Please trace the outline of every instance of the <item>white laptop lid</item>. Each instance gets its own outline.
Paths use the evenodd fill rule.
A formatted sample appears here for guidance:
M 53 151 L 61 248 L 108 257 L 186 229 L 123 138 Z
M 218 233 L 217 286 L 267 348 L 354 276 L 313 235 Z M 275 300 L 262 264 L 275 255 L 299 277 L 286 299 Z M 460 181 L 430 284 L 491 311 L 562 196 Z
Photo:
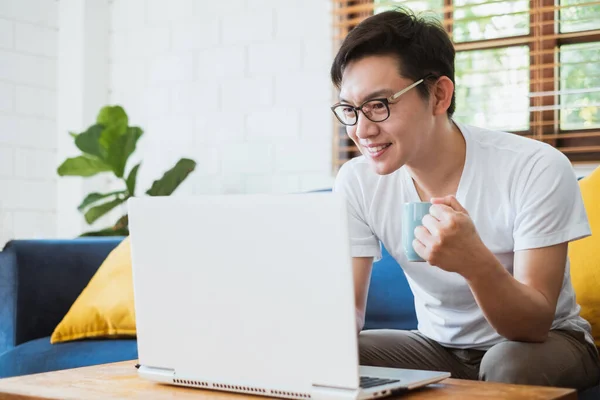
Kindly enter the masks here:
M 130 199 L 129 208 L 139 360 L 144 366 L 174 369 L 179 378 L 309 393 L 313 384 L 344 388 L 357 388 L 359 384 L 354 301 L 345 200 L 332 192 L 290 195 L 236 195 L 184 197 L 147 197 Z

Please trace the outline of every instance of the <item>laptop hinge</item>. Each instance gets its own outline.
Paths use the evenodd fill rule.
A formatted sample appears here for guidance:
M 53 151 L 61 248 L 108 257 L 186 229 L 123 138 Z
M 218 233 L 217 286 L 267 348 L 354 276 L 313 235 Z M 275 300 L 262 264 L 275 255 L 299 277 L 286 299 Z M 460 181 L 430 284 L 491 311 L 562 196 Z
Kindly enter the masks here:
M 323 400 L 341 400 L 356 399 L 359 393 L 359 389 L 355 389 L 334 387 L 318 385 L 312 385 L 311 397 L 312 399 Z
M 166 368 L 152 367 L 140 365 L 138 369 L 138 376 L 146 378 L 156 381 L 167 383 L 171 383 L 173 378 L 175 375 L 175 370 Z

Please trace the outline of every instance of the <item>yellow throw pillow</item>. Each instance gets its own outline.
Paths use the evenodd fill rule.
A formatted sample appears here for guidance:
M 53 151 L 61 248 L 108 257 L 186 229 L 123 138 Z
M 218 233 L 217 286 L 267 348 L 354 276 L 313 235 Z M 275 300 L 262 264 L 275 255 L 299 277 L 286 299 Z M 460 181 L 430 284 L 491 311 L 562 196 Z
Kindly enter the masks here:
M 590 175 L 580 180 L 580 186 L 592 233 L 589 237 L 570 243 L 569 248 L 569 253 L 571 264 L 571 273 L 572 281 L 576 294 L 576 300 L 581 305 L 581 316 L 590 322 L 596 346 L 600 347 L 600 166 Z
M 117 337 L 135 337 L 136 331 L 131 260 L 130 241 L 127 237 L 110 253 L 82 292 L 73 304 L 66 315 L 56 328 L 51 337 L 51 344 L 86 338 Z

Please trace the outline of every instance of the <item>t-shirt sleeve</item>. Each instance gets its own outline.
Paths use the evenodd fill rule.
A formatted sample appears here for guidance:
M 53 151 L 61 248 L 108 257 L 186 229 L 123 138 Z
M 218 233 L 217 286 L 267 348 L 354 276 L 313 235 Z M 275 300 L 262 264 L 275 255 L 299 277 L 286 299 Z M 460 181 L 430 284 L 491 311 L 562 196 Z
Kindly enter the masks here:
M 514 251 L 544 247 L 579 239 L 590 235 L 591 233 L 582 197 L 575 173 L 568 158 L 558 151 L 548 146 L 542 152 L 531 159 L 531 168 L 524 168 L 517 185 L 515 196 L 517 203 L 513 235 L 514 239 Z
M 333 187 L 333 192 L 339 193 L 346 197 L 348 213 L 348 225 L 350 241 L 351 257 L 374 257 L 374 261 L 381 260 L 381 247 L 379 239 L 372 230 L 367 221 L 365 213 L 366 206 L 364 203 L 365 196 L 362 192 L 362 186 L 351 165 L 347 163 L 340 168 Z

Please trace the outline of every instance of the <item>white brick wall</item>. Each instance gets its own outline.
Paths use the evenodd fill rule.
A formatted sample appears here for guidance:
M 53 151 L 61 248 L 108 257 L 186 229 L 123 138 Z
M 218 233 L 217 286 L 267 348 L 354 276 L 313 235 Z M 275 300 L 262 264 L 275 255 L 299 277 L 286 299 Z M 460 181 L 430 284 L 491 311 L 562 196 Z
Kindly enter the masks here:
M 14 157 L 14 177 L 21 179 L 27 179 L 52 180 L 56 175 L 56 153 L 52 150 L 22 149 L 16 149 Z
M 0 178 L 9 178 L 14 176 L 15 164 L 15 153 L 11 147 L 0 146 Z
M 103 190 L 110 182 L 98 179 L 70 185 L 56 177 L 56 168 L 64 156 L 72 154 L 72 143 L 65 138 L 66 130 L 81 129 L 90 124 L 92 111 L 105 102 L 122 104 L 129 114 L 131 123 L 142 127 L 146 133 L 132 162 L 144 161 L 139 176 L 139 189 L 144 190 L 180 157 L 190 157 L 198 161 L 198 168 L 178 192 L 188 194 L 219 193 L 296 192 L 331 186 L 331 117 L 328 108 L 331 101 L 331 86 L 327 76 L 332 56 L 329 0 L 235 0 L 212 2 L 196 0 L 102 0 L 102 4 L 80 7 L 78 2 L 50 0 L 0 0 L 0 188 L 0 246 L 12 238 L 56 237 L 57 232 L 75 232 L 82 217 L 69 211 L 89 190 Z M 108 67 L 98 65 L 104 60 L 84 50 L 87 43 L 105 43 L 109 46 Z M 86 19 L 104 7 L 110 7 L 109 18 Z M 72 23 L 74 17 L 87 21 L 84 25 Z M 108 84 L 104 84 L 103 69 L 109 74 Z M 90 21 L 101 21 L 88 30 Z M 103 33 L 102 26 L 108 27 L 109 34 Z M 65 32 L 82 34 L 67 37 Z
M 328 75 L 332 54 L 330 0 L 237 0 L 210 2 L 195 0 L 164 1 L 160 0 L 113 0 L 111 5 L 110 56 L 110 102 L 124 105 L 132 122 L 146 130 L 135 158 L 145 160 L 139 174 L 140 188 L 145 188 L 181 157 L 190 157 L 198 162 L 197 170 L 180 189 L 179 194 L 221 193 L 294 192 L 330 187 L 333 180 L 331 169 L 332 120 L 329 106 L 333 97 Z
M 56 84 L 56 57 L 52 58 L 40 55 L 36 55 L 28 53 L 23 53 L 8 49 L 9 50 L 0 50 L 0 65 L 3 65 L 0 69 L 0 81 L 17 83 L 23 85 L 31 85 L 36 87 L 49 88 L 54 89 Z
M 56 192 L 57 188 L 56 169 L 56 94 L 58 11 L 58 2 L 53 0 L 2 0 L 0 4 L 0 238 L 0 248 L 7 241 L 14 238 L 31 238 L 54 237 L 56 233 Z
M 50 119 L 56 119 L 56 90 L 31 87 L 24 86 L 20 86 L 16 87 L 15 98 L 15 110 L 17 114 Z
M 14 44 L 14 25 L 11 21 L 5 20 L 0 20 L 0 48 L 9 49 L 13 48 Z
M 15 23 L 15 49 L 20 52 L 47 56 L 51 58 L 56 57 L 57 53 L 57 32 L 56 28 L 32 25 L 27 23 Z
M 14 84 L 9 83 L 0 81 L 0 112 L 10 112 L 14 110 L 14 105 L 15 91 Z

